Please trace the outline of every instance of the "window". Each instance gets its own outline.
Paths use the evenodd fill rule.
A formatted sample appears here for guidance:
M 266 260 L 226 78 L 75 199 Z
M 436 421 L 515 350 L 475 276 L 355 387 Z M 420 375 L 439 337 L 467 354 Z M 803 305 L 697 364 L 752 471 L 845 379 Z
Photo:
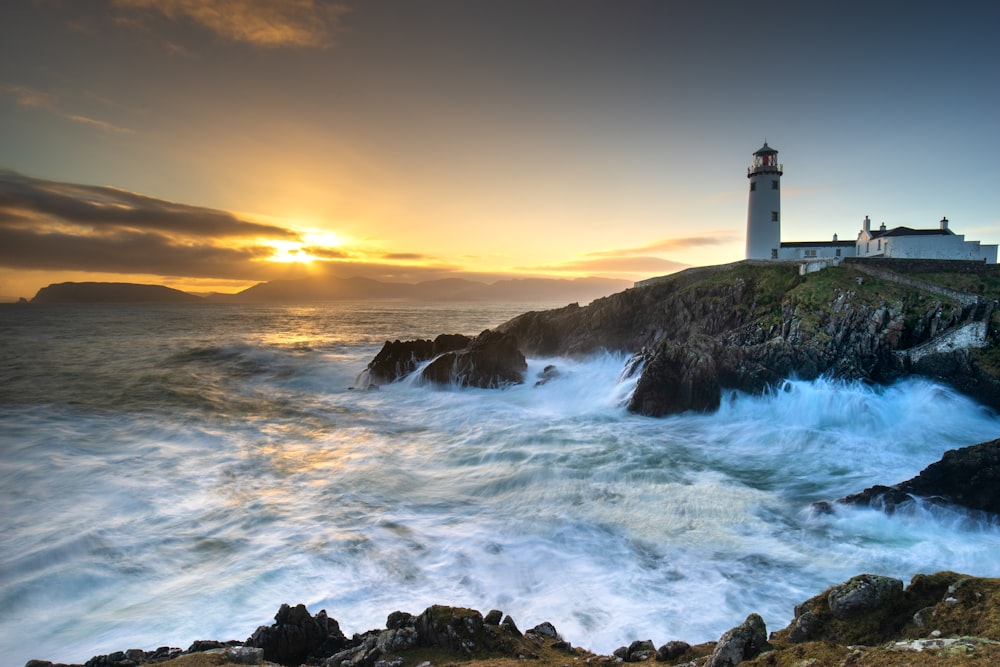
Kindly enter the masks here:
M 776 222 L 780 221 L 779 220 L 779 212 L 777 211 L 772 211 L 771 214 L 771 221 Z
M 755 191 L 756 189 L 756 183 L 755 181 L 751 181 L 750 184 L 750 191 Z
M 771 259 L 778 259 L 778 250 L 773 248 L 771 250 Z
M 771 181 L 771 190 L 775 190 L 779 189 L 779 180 L 775 179 Z
M 841 252 L 842 252 L 840 248 L 836 249 L 836 256 L 839 257 L 841 256 Z
M 815 258 L 817 255 L 817 251 L 814 249 L 807 249 L 804 254 L 806 258 Z

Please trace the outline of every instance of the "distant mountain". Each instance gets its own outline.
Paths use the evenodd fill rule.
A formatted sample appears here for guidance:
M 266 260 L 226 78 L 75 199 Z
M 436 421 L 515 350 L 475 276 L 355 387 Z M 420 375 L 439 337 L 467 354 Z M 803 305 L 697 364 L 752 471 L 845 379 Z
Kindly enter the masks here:
M 260 283 L 235 294 L 210 294 L 203 297 L 163 286 L 126 283 L 72 282 L 53 284 L 39 290 L 31 302 L 45 304 L 70 303 L 293 303 L 346 300 L 480 301 L 485 302 L 541 302 L 588 303 L 597 298 L 615 293 L 632 286 L 628 281 L 593 278 L 567 280 L 538 278 L 510 279 L 487 283 L 455 278 L 421 282 L 416 284 L 384 282 L 361 277 L 347 278 L 323 277 Z
M 633 285 L 628 281 L 593 278 L 567 280 L 561 279 L 516 279 L 502 280 L 491 284 L 456 278 L 428 281 L 415 284 L 383 282 L 365 278 L 323 278 L 281 280 L 258 284 L 232 296 L 216 295 L 210 300 L 243 303 L 282 303 L 312 301 L 402 299 L 433 301 L 475 301 L 508 302 L 549 301 L 585 302 L 620 291 Z
M 92 303 L 194 303 L 203 302 L 202 298 L 174 289 L 163 286 L 126 283 L 77 282 L 67 282 L 50 285 L 39 290 L 31 302 L 43 304 Z

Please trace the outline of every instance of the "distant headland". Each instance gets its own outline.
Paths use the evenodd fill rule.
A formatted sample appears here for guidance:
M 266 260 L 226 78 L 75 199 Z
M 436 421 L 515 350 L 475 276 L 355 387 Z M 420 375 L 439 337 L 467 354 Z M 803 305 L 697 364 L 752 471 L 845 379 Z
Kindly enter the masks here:
M 600 278 L 556 279 L 536 278 L 509 279 L 486 283 L 458 278 L 419 282 L 414 284 L 385 282 L 364 278 L 324 278 L 266 281 L 234 294 L 213 293 L 206 295 L 197 295 L 159 285 L 107 282 L 69 282 L 53 284 L 43 288 L 30 300 L 22 299 L 21 303 L 44 304 L 206 303 L 239 303 L 272 304 L 356 300 L 469 301 L 526 303 L 535 302 L 586 302 L 624 289 L 630 285 L 628 281 Z

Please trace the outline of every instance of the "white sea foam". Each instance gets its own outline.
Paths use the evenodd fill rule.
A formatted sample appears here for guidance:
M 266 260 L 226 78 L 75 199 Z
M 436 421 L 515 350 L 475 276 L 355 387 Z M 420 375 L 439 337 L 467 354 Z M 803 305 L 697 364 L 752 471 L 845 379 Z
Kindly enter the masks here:
M 840 508 L 830 515 L 810 511 L 810 503 L 908 479 L 949 449 L 995 438 L 1000 430 L 997 416 L 939 384 L 912 380 L 885 389 L 830 381 L 793 382 L 766 396 L 728 395 L 717 412 L 653 419 L 629 414 L 621 405 L 636 380 L 618 382 L 626 358 L 605 353 L 586 360 L 531 359 L 526 384 L 499 390 L 435 388 L 402 381 L 372 392 L 347 390 L 380 341 L 406 329 L 422 337 L 435 334 L 412 326 L 414 312 L 364 311 L 370 332 L 357 337 L 357 313 L 301 312 L 279 327 L 280 309 L 198 311 L 160 327 L 151 353 L 148 320 L 110 346 L 91 339 L 87 359 L 121 357 L 115 372 L 97 376 L 82 369 L 75 389 L 41 388 L 59 381 L 58 367 L 35 373 L 35 391 L 9 389 L 0 408 L 0 652 L 17 665 L 31 657 L 70 661 L 135 646 L 180 645 L 202 638 L 243 639 L 287 601 L 325 609 L 350 633 L 384 625 L 386 614 L 397 609 L 417 613 L 432 603 L 503 609 L 524 628 L 548 619 L 572 643 L 607 652 L 635 639 L 709 641 L 756 610 L 774 630 L 790 621 L 793 605 L 856 573 L 873 572 L 902 577 L 944 569 L 1000 577 L 1000 530 L 993 521 L 958 511 L 917 504 L 890 517 L 875 510 Z M 476 332 L 485 317 L 476 310 L 473 327 L 433 325 L 436 330 Z M 56 347 L 61 367 L 73 372 L 73 350 Z M 536 388 L 535 378 L 550 363 L 559 373 Z M 305 321 L 311 334 L 281 337 Z M 145 393 L 121 392 L 145 384 Z

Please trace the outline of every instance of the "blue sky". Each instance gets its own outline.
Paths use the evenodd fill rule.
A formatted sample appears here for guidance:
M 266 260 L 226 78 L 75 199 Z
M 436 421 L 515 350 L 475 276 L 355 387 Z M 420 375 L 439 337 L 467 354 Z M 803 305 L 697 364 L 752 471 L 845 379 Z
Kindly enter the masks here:
M 781 152 L 783 240 L 854 239 L 866 214 L 877 224 L 931 227 L 946 214 L 955 232 L 986 243 L 1000 243 L 1000 156 L 999 10 L 979 2 L 692 2 L 507 0 L 503 2 L 260 0 L 13 0 L 0 7 L 0 170 L 0 295 L 30 295 L 42 285 L 62 280 L 126 279 L 192 289 L 235 290 L 261 280 L 317 272 L 406 281 L 452 276 L 591 275 L 636 279 L 694 265 L 742 259 L 746 214 L 746 166 L 765 139 Z M 131 212 L 127 218 L 97 219 L 111 210 Z M 214 224 L 179 224 L 206 215 Z

